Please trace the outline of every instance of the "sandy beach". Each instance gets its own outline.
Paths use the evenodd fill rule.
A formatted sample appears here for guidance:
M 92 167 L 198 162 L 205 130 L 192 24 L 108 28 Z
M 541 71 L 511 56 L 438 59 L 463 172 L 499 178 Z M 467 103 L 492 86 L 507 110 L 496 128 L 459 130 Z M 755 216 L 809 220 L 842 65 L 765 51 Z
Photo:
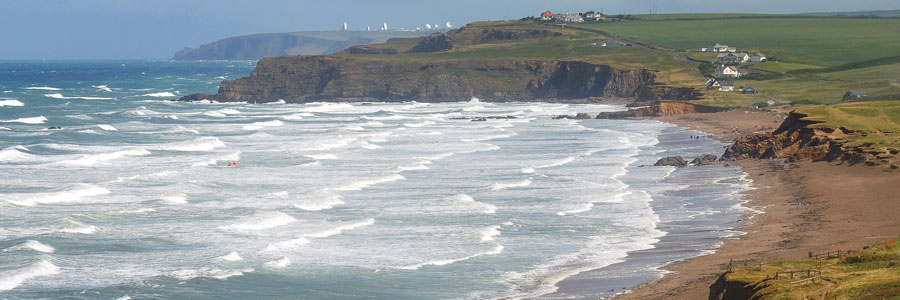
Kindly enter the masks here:
M 787 162 L 779 160 L 744 160 L 737 162 L 753 181 L 753 189 L 745 193 L 746 206 L 758 212 L 748 213 L 741 221 L 742 225 L 736 229 L 747 234 L 727 241 L 715 253 L 671 264 L 665 267 L 670 273 L 659 279 L 642 285 L 616 299 L 708 299 L 711 286 L 726 267 L 729 261 L 755 263 L 781 258 L 789 259 L 806 258 L 810 252 L 817 253 L 838 250 L 855 250 L 900 235 L 900 198 L 900 172 L 892 172 L 880 167 L 850 166 L 826 162 Z M 775 121 L 780 121 L 789 108 L 769 112 L 735 110 L 727 112 L 710 114 L 693 114 L 662 117 L 656 119 L 706 132 L 728 142 L 738 136 L 734 129 L 742 133 L 752 132 L 755 126 L 778 126 Z

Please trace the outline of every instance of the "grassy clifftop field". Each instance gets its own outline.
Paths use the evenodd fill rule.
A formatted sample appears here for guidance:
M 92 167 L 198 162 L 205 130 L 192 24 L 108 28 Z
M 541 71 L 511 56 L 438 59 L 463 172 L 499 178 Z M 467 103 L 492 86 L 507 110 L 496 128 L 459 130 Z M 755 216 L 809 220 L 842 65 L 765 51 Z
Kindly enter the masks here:
M 699 48 L 717 43 L 729 45 L 750 53 L 762 52 L 769 58 L 769 62 L 754 64 L 742 64 L 754 75 L 734 80 L 737 89 L 752 87 L 759 92 L 751 95 L 732 92 L 708 91 L 701 102 L 717 106 L 739 107 L 767 101 L 782 103 L 833 103 L 843 100 L 845 92 L 852 90 L 866 91 L 869 99 L 900 99 L 900 18 L 848 17 L 821 17 L 777 15 L 715 14 L 676 14 L 670 15 L 637 16 L 637 20 L 569 25 L 576 27 L 601 31 L 649 45 L 665 51 L 711 62 L 715 60 L 716 53 L 699 52 Z M 697 81 L 692 86 L 700 88 L 704 82 Z
M 724 299 L 848 299 L 900 299 L 900 281 L 897 276 L 900 272 L 900 249 L 897 245 L 900 239 L 894 239 L 855 253 L 847 254 L 843 252 L 814 259 L 788 260 L 775 261 L 766 264 L 737 267 L 723 276 L 720 282 L 715 285 Z

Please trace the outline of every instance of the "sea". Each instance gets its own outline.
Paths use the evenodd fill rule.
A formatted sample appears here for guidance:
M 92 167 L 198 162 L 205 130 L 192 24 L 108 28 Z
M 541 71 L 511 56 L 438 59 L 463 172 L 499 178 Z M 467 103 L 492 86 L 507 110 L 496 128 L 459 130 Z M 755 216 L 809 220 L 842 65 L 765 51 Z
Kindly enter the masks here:
M 183 62 L 156 60 L 36 61 L 0 61 L 0 299 L 595 299 L 622 294 L 637 285 L 660 277 L 665 264 L 714 251 L 722 242 L 742 234 L 733 230 L 750 210 L 743 206 L 742 192 L 750 189 L 750 182 L 739 168 L 719 165 L 678 168 L 652 166 L 660 157 L 681 155 L 689 160 L 706 153 L 721 154 L 724 144 L 711 138 L 691 139 L 706 134 L 654 120 L 555 120 L 554 115 L 624 110 L 622 105 L 466 101 L 449 103 L 230 103 L 169 101 L 189 93 L 215 93 L 220 81 L 249 75 L 255 61 Z

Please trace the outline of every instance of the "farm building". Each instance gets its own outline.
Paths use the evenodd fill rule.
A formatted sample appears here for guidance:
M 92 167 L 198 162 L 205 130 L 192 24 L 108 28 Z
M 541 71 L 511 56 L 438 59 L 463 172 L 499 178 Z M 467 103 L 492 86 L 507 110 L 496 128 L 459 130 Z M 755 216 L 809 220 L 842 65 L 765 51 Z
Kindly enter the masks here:
M 750 57 L 747 53 L 743 52 L 737 53 L 725 53 L 717 55 L 716 61 L 720 62 L 729 63 L 741 63 L 750 61 Z
M 728 77 L 737 78 L 742 76 L 746 74 L 746 71 L 735 66 L 728 66 L 722 65 L 716 68 L 716 78 L 724 78 Z
M 734 82 L 728 81 L 722 81 L 724 82 L 720 82 L 719 92 L 720 91 L 725 91 L 730 92 L 734 90 Z
M 763 62 L 767 61 L 767 60 L 766 56 L 761 53 L 757 53 L 750 57 L 749 61 L 753 63 Z

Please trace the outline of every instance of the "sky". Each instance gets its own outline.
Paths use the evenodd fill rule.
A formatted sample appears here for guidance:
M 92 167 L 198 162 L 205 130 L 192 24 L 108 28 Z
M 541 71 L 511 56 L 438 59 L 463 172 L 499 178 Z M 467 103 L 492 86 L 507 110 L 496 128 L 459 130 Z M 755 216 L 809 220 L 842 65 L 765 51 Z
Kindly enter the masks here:
M 386 21 L 392 29 L 405 28 L 450 22 L 457 26 L 473 21 L 511 19 L 537 15 L 546 10 L 567 12 L 602 11 L 608 14 L 646 14 L 654 5 L 657 13 L 714 12 L 747 13 L 793 13 L 900 9 L 900 0 L 744 0 L 739 2 L 699 0 L 400 0 L 329 0 L 325 1 L 287 0 L 0 0 L 0 59 L 167 59 L 185 47 L 194 47 L 228 37 L 258 33 L 339 29 L 343 22 L 348 22 L 350 29 L 378 28 Z

